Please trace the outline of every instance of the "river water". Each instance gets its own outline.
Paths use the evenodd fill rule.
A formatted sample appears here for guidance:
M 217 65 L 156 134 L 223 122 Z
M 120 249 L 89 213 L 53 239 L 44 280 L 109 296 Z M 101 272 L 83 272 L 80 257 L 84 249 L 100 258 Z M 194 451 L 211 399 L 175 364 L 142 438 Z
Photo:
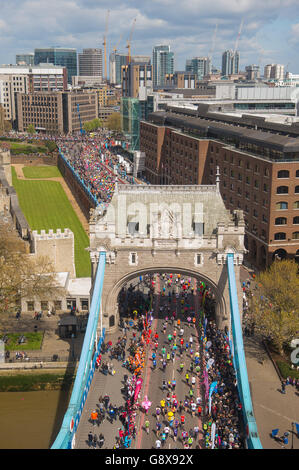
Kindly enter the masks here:
M 37 391 L 33 392 L 0 392 L 0 449 L 49 449 L 54 441 L 61 426 L 68 404 L 70 396 L 68 391 Z

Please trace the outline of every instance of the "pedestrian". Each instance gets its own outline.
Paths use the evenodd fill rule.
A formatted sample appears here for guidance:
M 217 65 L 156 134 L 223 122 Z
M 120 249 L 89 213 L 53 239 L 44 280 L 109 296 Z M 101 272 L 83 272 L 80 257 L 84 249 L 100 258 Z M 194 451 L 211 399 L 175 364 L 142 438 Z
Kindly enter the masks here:
M 145 422 L 145 428 L 148 435 L 149 433 L 150 423 L 147 419 Z
M 91 414 L 90 418 L 93 425 L 94 426 L 98 420 L 98 412 L 95 410 L 94 409 L 91 413 Z
M 96 448 L 97 446 L 97 436 L 98 435 L 94 434 L 93 439 L 93 447 Z
M 90 447 L 92 445 L 93 441 L 93 435 L 91 431 L 89 431 L 88 436 L 88 446 Z
M 287 382 L 283 381 L 281 383 L 281 393 L 284 394 L 286 393 L 285 389 L 286 387 L 286 383 Z
M 99 447 L 101 448 L 103 446 L 105 438 L 104 437 L 102 433 L 99 435 Z
M 156 442 L 156 449 L 160 449 L 161 447 L 161 440 L 157 439 Z

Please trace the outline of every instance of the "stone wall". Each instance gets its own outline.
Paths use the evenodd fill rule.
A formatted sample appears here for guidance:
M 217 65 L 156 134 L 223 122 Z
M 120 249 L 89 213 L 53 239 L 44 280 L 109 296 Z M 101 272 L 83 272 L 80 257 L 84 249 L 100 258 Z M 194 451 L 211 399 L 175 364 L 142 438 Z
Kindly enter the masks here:
M 64 179 L 81 209 L 87 220 L 89 221 L 90 209 L 95 207 L 95 205 L 88 196 L 83 188 L 81 183 L 76 179 L 72 171 L 67 165 L 63 159 L 59 154 L 57 160 L 57 165 Z
M 14 164 L 22 164 L 26 166 L 32 166 L 47 165 L 56 166 L 57 164 L 57 160 L 58 156 L 57 153 L 53 153 L 53 156 L 49 155 L 40 155 L 32 154 L 28 155 L 24 154 L 15 155 L 11 155 L 11 163 Z

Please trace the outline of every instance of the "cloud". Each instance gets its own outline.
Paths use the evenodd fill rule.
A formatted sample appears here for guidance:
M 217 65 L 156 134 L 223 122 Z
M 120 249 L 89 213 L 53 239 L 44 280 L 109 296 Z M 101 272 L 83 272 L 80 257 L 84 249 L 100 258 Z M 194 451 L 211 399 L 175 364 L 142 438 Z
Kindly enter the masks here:
M 122 37 L 118 49 L 124 51 L 131 30 L 133 19 L 137 18 L 132 38 L 132 53 L 150 55 L 154 45 L 164 42 L 171 45 L 172 50 L 176 53 L 176 63 L 179 68 L 184 67 L 186 59 L 198 55 L 207 55 L 210 50 L 216 24 L 218 25 L 214 54 L 215 59 L 220 64 L 223 50 L 234 47 L 242 18 L 244 23 L 239 43 L 241 57 L 253 63 L 258 50 L 280 50 L 283 55 L 283 48 L 279 46 L 279 36 L 276 31 L 284 21 L 289 29 L 290 45 L 298 44 L 298 24 L 293 24 L 293 18 L 297 16 L 298 0 L 215 0 L 211 3 L 204 0 L 153 0 L 149 1 L 125 0 L 42 0 L 0 0 L 0 39 L 1 43 L 0 62 L 12 62 L 17 52 L 32 51 L 36 47 L 46 47 L 52 45 L 76 47 L 79 51 L 86 47 L 98 47 L 102 45 L 108 8 L 110 11 L 109 15 L 107 40 L 108 52 Z M 283 57 L 277 57 L 277 62 L 281 62 Z M 295 55 L 295 49 L 287 53 Z M 262 33 L 267 29 L 267 34 Z

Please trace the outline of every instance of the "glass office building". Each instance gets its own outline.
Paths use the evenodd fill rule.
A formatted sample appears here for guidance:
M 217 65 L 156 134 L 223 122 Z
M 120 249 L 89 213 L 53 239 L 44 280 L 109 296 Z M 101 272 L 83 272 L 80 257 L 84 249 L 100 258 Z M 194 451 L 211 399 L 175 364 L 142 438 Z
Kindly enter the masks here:
M 38 65 L 41 63 L 52 63 L 52 64 L 66 67 L 68 75 L 68 83 L 72 85 L 72 77 L 77 75 L 77 50 L 70 48 L 42 48 L 34 50 L 34 64 Z

